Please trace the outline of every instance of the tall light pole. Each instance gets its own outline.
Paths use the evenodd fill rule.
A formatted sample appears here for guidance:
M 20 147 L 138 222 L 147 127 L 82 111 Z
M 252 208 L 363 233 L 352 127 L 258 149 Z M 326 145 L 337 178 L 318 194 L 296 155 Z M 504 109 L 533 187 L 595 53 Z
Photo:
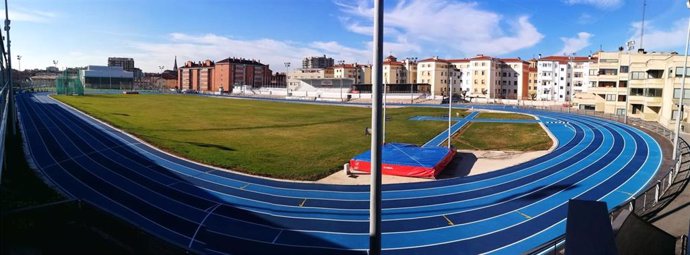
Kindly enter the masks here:
M 690 20 L 689 20 L 686 40 L 685 53 L 685 57 L 683 69 L 683 73 L 681 82 L 680 95 L 678 106 L 678 111 L 676 121 L 676 128 L 672 158 L 674 160 L 678 159 L 677 158 L 679 142 L 679 135 L 681 127 L 682 118 L 683 104 L 685 82 L 687 74 L 688 56 L 688 49 L 690 42 Z M 687 8 L 690 8 L 690 0 L 686 1 Z
M 381 96 L 383 53 L 383 14 L 384 4 L 383 0 L 374 0 L 374 8 L 373 51 L 373 63 L 372 106 L 372 122 L 371 151 L 371 169 L 370 198 L 369 255 L 380 255 L 381 251 L 381 199 L 382 155 L 382 131 Z
M 9 96 L 10 100 L 9 104 L 11 105 L 10 114 L 11 112 L 12 135 L 16 135 L 17 118 L 15 106 L 14 101 L 14 94 L 12 80 L 11 50 L 10 29 L 10 22 L 8 12 L 8 7 L 7 0 L 5 0 L 5 23 L 4 30 L 6 31 L 7 47 L 7 56 L 11 56 L 7 58 L 7 66 L 8 72 L 7 79 L 9 87 Z
M 626 89 L 626 96 L 624 116 L 624 123 L 627 124 L 628 111 L 629 107 L 630 87 L 632 79 L 631 57 L 632 57 L 631 53 L 634 48 L 635 42 L 636 41 L 632 40 L 626 43 L 628 54 L 628 79 Z
M 20 71 L 21 71 L 21 60 L 22 56 L 21 55 L 17 55 L 18 65 L 18 66 L 17 70 Z
M 289 91 L 289 82 L 288 84 L 289 78 L 288 80 L 289 74 L 289 70 L 291 63 L 289 62 L 284 62 L 284 64 L 286 68 L 286 79 L 285 83 L 286 87 L 286 98 L 288 97 Z

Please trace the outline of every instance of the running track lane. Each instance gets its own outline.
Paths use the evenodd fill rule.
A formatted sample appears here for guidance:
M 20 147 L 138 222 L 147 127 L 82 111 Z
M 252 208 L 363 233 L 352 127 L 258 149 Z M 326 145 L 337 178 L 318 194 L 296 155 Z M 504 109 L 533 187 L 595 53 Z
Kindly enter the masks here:
M 40 170 L 62 189 L 73 196 L 88 200 L 110 212 L 176 244 L 202 252 L 263 253 L 362 253 L 366 248 L 366 215 L 358 204 L 368 192 L 360 186 L 336 186 L 283 182 L 218 171 L 170 157 L 59 105 L 44 96 L 22 95 L 18 101 L 23 129 L 32 155 Z M 614 123 L 580 116 L 533 112 L 544 119 L 567 120 L 571 127 L 560 124 L 545 124 L 559 140 L 558 148 L 553 152 L 536 160 L 514 167 L 484 175 L 421 184 L 384 186 L 384 203 L 393 207 L 384 207 L 384 245 L 386 254 L 435 254 L 487 252 L 508 253 L 526 250 L 563 233 L 564 204 L 568 198 L 583 197 L 608 201 L 610 209 L 628 198 L 620 194 L 637 192 L 648 182 L 660 163 L 660 151 L 655 141 L 640 131 Z M 493 206 L 475 201 L 489 198 L 504 201 Z M 464 214 L 476 216 L 463 222 L 462 217 L 452 218 Z M 307 206 L 312 200 L 321 202 L 321 207 Z M 339 220 L 350 214 L 356 215 L 349 221 Z M 490 187 L 496 194 L 480 193 Z M 395 227 L 415 224 L 415 229 Z M 462 199 L 457 202 L 448 202 L 454 196 Z M 293 205 L 294 201 L 304 201 L 303 206 Z M 494 216 L 481 217 L 478 212 L 487 213 Z M 334 206 L 328 203 L 349 205 L 353 207 Z M 495 226 L 488 231 L 478 226 Z M 458 221 L 450 226 L 446 219 Z M 330 193 L 336 199 L 326 199 Z M 570 160 L 570 164 L 557 164 Z

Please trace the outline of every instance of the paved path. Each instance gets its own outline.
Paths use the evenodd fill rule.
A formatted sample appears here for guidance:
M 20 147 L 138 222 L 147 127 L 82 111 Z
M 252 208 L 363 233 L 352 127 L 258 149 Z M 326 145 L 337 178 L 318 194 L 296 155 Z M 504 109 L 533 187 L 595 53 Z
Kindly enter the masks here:
M 464 118 L 460 119 L 455 123 L 451 125 L 450 130 L 450 137 L 457 132 L 465 125 L 471 120 L 475 118 L 478 114 L 478 112 L 472 112 Z M 444 141 L 448 140 L 449 134 L 448 128 L 442 132 L 423 145 L 421 146 L 423 147 L 436 146 L 440 146 Z
M 200 165 L 161 152 L 124 133 L 62 105 L 42 94 L 20 94 L 17 98 L 20 121 L 30 157 L 43 175 L 69 196 L 87 201 L 155 235 L 195 252 L 218 254 L 365 254 L 368 246 L 368 186 L 331 185 L 283 181 L 254 177 Z M 480 175 L 418 183 L 383 185 L 383 254 L 475 254 L 479 253 L 518 254 L 564 234 L 568 200 L 573 198 L 606 201 L 610 209 L 626 201 L 644 187 L 655 174 L 661 161 L 659 146 L 653 138 L 641 131 L 618 123 L 584 116 L 523 110 L 506 110 L 537 115 L 558 141 L 557 148 L 547 155 L 519 165 Z
M 688 184 L 688 180 L 690 177 L 690 170 L 684 170 L 679 173 L 672 186 L 669 187 L 669 191 L 659 200 L 664 200 L 665 198 L 672 199 L 664 208 L 653 216 L 650 220 L 657 227 L 676 237 L 689 234 L 690 220 L 690 188 Z M 684 134 L 683 137 L 686 141 L 690 141 L 690 135 Z M 689 162 L 685 162 L 681 169 L 688 169 Z

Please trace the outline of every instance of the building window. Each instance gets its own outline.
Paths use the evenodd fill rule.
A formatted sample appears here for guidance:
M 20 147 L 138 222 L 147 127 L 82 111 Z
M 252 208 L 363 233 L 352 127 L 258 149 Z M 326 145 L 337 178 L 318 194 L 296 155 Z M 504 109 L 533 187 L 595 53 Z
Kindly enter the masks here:
M 646 79 L 646 73 L 644 72 L 637 71 L 633 71 L 631 74 L 633 80 L 639 80 Z
M 625 115 L 625 109 L 623 108 L 617 108 L 616 111 L 616 115 L 621 115 L 619 116 Z
M 606 101 L 616 101 L 616 95 L 614 94 L 606 94 Z
M 633 96 L 643 96 L 644 94 L 644 89 L 642 88 L 631 88 L 630 91 L 630 95 Z
M 615 69 L 599 69 L 599 75 L 617 75 L 617 71 L 619 70 Z
M 600 59 L 600 61 L 598 62 L 603 63 L 618 63 L 618 59 Z
M 645 96 L 648 97 L 662 97 L 662 95 L 663 89 L 657 88 L 646 88 L 645 91 Z M 678 91 L 680 91 L 679 89 Z
M 674 89 L 674 94 L 673 98 L 676 99 L 680 98 L 680 90 L 681 89 L 678 88 Z M 690 89 L 685 89 L 684 94 L 684 99 L 686 99 L 690 98 Z
M 682 77 L 684 67 L 676 67 L 675 76 L 676 77 Z M 690 76 L 690 68 L 687 68 L 686 76 Z
M 629 69 L 629 66 L 620 66 L 620 73 L 628 73 Z

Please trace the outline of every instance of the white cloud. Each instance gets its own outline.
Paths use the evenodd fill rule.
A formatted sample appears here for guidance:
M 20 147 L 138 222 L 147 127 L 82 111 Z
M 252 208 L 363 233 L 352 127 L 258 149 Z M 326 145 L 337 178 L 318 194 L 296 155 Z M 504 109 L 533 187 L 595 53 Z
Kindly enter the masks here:
M 583 13 L 578 17 L 577 22 L 578 24 L 582 24 L 584 25 L 594 23 L 598 19 L 594 17 L 587 13 Z
M 643 44 L 644 49 L 648 51 L 654 50 L 658 51 L 665 50 L 676 50 L 684 46 L 687 30 L 688 19 L 679 19 L 674 22 L 665 29 L 661 29 L 655 26 L 655 21 L 647 21 L 645 24 L 645 28 Z M 636 40 L 636 48 L 640 48 L 641 22 L 635 22 L 631 24 L 631 29 L 634 35 L 628 39 L 631 40 Z M 626 44 L 623 41 L 621 45 Z
M 58 16 L 56 13 L 44 11 L 36 10 L 28 10 L 20 8 L 13 8 L 9 10 L 8 16 L 11 21 L 23 21 L 37 23 L 47 23 L 49 22 Z M 5 10 L 1 8 L 1 16 L 3 20 L 5 16 Z
M 168 69 L 172 67 L 173 56 L 177 55 L 178 65 L 182 65 L 186 61 L 200 61 L 208 58 L 215 61 L 230 57 L 235 57 L 255 59 L 269 65 L 273 71 L 284 71 L 284 62 L 292 62 L 291 68 L 301 67 L 301 60 L 308 56 L 317 56 L 325 54 L 337 60 L 344 60 L 348 62 L 354 62 L 365 63 L 369 61 L 370 51 L 346 46 L 336 42 L 313 42 L 307 45 L 291 42 L 286 42 L 269 39 L 241 40 L 214 34 L 196 35 L 181 33 L 171 33 L 166 41 L 158 43 L 142 42 L 130 42 L 136 53 L 131 54 L 135 59 L 136 65 L 146 71 L 157 72 L 157 66 L 169 63 L 169 65 L 165 65 Z
M 508 19 L 494 12 L 483 10 L 475 3 L 453 2 L 442 0 L 411 0 L 399 2 L 385 13 L 384 30 L 386 34 L 386 46 L 395 48 L 395 52 L 420 52 L 423 48 L 425 52 L 446 51 L 451 55 L 458 57 L 479 54 L 498 55 L 505 54 L 533 46 L 542 40 L 543 36 L 529 20 L 528 16 L 523 16 L 512 19 Z M 341 19 L 347 29 L 353 32 L 367 35 L 371 35 L 371 26 L 373 18 L 373 7 L 369 1 L 360 0 L 354 4 L 335 2 L 347 17 Z M 386 52 L 394 49 L 384 47 Z
M 623 4 L 623 0 L 564 0 L 565 3 L 569 5 L 583 4 L 584 5 L 590 5 L 600 9 L 614 9 L 619 7 Z
M 571 54 L 576 53 L 590 45 L 590 41 L 589 40 L 593 35 L 589 33 L 585 32 L 579 32 L 576 37 L 569 38 L 567 37 L 563 37 L 559 38 L 564 42 L 563 48 L 558 52 L 553 55 L 558 55 Z

